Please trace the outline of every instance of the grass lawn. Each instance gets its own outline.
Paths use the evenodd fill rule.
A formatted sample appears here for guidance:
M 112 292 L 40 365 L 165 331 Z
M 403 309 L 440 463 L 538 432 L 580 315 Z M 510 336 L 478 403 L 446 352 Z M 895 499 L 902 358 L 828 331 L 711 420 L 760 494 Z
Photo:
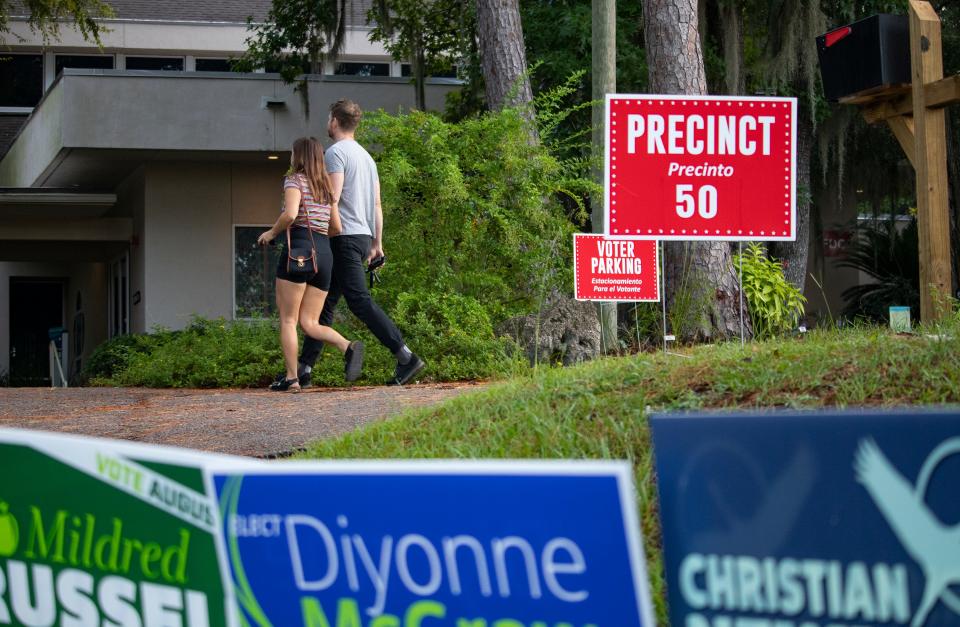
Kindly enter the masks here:
M 653 354 L 603 359 L 570 369 L 546 369 L 453 400 L 356 431 L 343 438 L 316 443 L 302 456 L 310 458 L 512 458 L 629 459 L 633 464 L 643 536 L 659 624 L 667 624 L 655 480 L 647 417 L 650 412 L 710 409 L 807 408 L 827 406 L 887 406 L 960 402 L 960 329 L 953 325 L 927 335 L 896 335 L 887 330 L 873 327 L 811 332 L 802 337 L 740 346 L 739 342 L 690 349 L 685 356 Z

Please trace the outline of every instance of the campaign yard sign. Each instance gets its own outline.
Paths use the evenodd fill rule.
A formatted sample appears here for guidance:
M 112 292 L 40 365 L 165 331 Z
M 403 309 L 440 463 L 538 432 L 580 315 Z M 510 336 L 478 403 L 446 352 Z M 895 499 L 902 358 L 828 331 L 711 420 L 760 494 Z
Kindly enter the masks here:
M 611 237 L 660 240 L 789 241 L 795 240 L 796 156 L 796 98 L 777 98 L 608 94 L 606 98 L 605 233 Z
M 574 234 L 574 262 L 575 299 L 585 301 L 630 302 L 659 301 L 659 261 L 658 246 L 655 241 L 641 241 L 610 238 L 603 235 Z
M 960 475 L 960 411 L 851 412 L 838 410 L 806 413 L 658 415 L 652 417 L 671 624 L 680 627 L 765 627 L 875 625 L 943 626 L 960 624 L 960 499 L 956 498 Z
M 223 576 L 225 565 L 220 562 L 216 537 L 219 530 L 218 507 L 206 489 L 202 465 L 214 461 L 222 467 L 237 463 L 236 458 L 194 453 L 172 448 L 130 444 L 107 440 L 0 428 L 0 625 L 19 625 L 33 627 L 76 626 L 211 627 L 235 624 L 228 579 Z
M 437 627 L 628 627 L 653 624 L 629 463 L 623 462 L 371 462 L 281 463 L 241 472 L 213 472 L 212 486 L 221 502 L 224 540 L 243 624 L 292 626 Z

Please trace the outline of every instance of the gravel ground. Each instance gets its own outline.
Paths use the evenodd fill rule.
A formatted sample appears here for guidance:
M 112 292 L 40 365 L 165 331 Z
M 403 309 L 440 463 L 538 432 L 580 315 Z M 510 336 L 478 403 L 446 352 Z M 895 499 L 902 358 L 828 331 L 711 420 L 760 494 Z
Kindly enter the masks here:
M 400 387 L 311 388 L 299 394 L 284 394 L 255 390 L 160 390 L 136 388 L 0 388 L 0 426 L 64 432 L 178 446 L 221 453 L 259 457 L 284 456 L 301 449 L 310 441 L 341 435 L 364 425 L 393 416 L 406 409 L 436 403 L 483 385 L 474 383 L 412 385 Z

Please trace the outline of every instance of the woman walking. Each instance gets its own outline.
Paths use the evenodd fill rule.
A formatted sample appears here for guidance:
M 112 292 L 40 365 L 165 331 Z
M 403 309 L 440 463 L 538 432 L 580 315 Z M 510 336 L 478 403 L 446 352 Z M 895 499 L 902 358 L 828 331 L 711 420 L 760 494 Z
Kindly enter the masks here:
M 341 228 L 337 205 L 325 166 L 323 145 L 314 138 L 300 138 L 294 142 L 291 159 L 291 170 L 283 182 L 284 202 L 282 211 L 273 227 L 259 236 L 257 244 L 266 245 L 286 231 L 286 240 L 277 269 L 276 296 L 280 320 L 280 337 L 286 369 L 285 375 L 269 386 L 272 391 L 300 392 L 297 370 L 298 339 L 297 322 L 309 337 L 333 345 L 345 355 L 345 379 L 352 382 L 360 376 L 363 358 L 363 342 L 350 342 L 333 329 L 318 322 L 330 286 L 333 261 L 328 236 L 337 234 Z

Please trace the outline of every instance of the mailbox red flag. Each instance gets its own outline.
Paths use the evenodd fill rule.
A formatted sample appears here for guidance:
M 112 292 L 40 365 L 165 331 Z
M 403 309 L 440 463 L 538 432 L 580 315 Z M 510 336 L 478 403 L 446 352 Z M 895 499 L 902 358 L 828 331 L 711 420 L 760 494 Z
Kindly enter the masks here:
M 795 241 L 796 173 L 796 98 L 782 98 L 626 95 L 608 94 L 606 100 L 605 234 L 617 238 L 666 240 Z
M 660 300 L 658 244 L 654 241 L 641 241 L 612 238 L 603 235 L 575 234 L 574 239 L 574 253 L 575 299 L 586 301 L 621 302 L 655 302 Z

